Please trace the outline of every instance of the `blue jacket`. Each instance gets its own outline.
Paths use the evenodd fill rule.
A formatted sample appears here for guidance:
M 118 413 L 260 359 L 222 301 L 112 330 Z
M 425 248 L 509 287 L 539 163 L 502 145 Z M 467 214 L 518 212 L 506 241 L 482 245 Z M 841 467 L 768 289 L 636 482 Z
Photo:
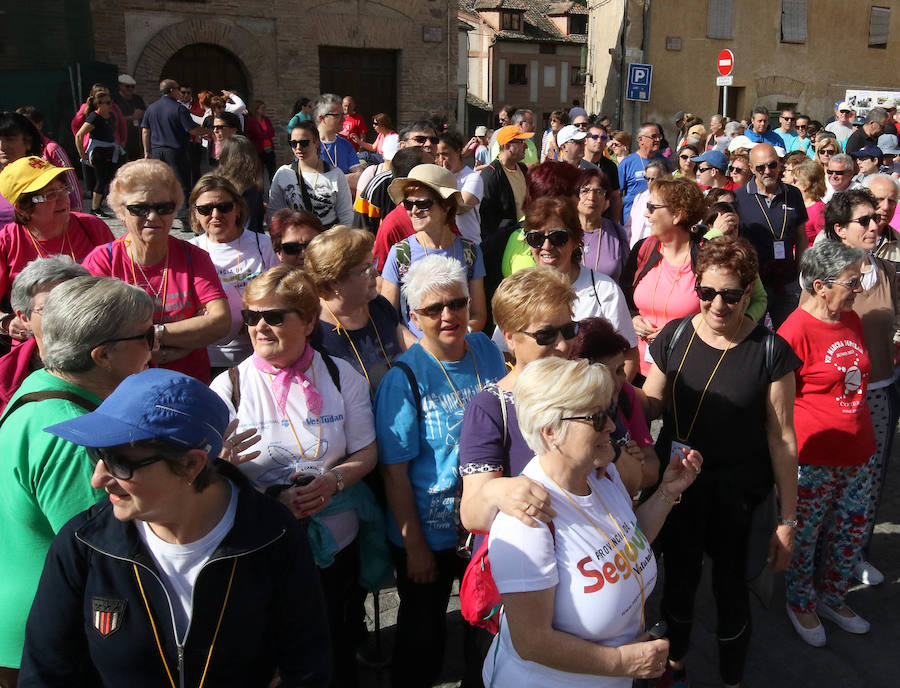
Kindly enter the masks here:
M 140 539 L 134 523 L 117 521 L 108 499 L 73 518 L 58 534 L 50 549 L 27 625 L 19 686 L 85 687 L 123 685 L 129 688 L 194 687 L 202 684 L 208 688 L 267 687 L 278 669 L 284 687 L 323 687 L 329 685 L 331 661 L 327 621 L 317 572 L 305 533 L 287 509 L 255 490 L 235 467 L 217 460 L 216 469 L 240 488 L 234 525 L 199 574 L 193 593 L 193 611 L 184 646 L 177 644 L 171 602 L 153 560 Z

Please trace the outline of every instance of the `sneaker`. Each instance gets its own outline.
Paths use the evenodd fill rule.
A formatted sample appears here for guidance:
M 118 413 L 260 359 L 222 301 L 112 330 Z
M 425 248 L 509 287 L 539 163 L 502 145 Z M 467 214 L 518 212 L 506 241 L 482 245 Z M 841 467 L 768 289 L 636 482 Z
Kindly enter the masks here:
M 881 585 L 884 581 L 884 575 L 870 563 L 866 561 L 861 561 L 857 566 L 854 573 L 856 578 L 865 585 L 872 586 Z
M 788 617 L 799 636 L 808 644 L 814 647 L 823 647 L 826 643 L 826 636 L 824 628 L 820 621 L 815 628 L 805 628 L 800 622 L 789 603 L 786 603 L 786 609 Z M 818 608 L 821 609 L 821 603 Z
M 91 211 L 95 216 L 101 218 L 108 219 L 113 216 L 105 210 L 101 207 L 102 208 L 95 209 Z
M 870 623 L 855 613 L 850 618 L 842 615 L 836 610 L 824 602 L 820 600 L 817 607 L 817 613 L 836 624 L 845 631 L 856 634 L 864 634 L 870 631 Z M 850 608 L 845 606 L 846 610 Z

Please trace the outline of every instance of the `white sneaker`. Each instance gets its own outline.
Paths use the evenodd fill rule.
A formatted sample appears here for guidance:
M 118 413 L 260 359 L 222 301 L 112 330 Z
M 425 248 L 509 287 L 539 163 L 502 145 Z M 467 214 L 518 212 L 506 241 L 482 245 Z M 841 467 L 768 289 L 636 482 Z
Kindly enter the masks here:
M 872 586 L 881 585 L 884 581 L 884 575 L 870 563 L 866 561 L 860 561 L 856 568 L 854 573 L 856 578 L 865 585 Z
M 800 622 L 796 615 L 791 608 L 790 604 L 786 602 L 786 609 L 788 617 L 792 624 L 795 630 L 805 642 L 814 647 L 823 647 L 826 643 L 826 636 L 824 628 L 821 622 L 815 628 L 805 628 Z
M 858 615 L 854 611 L 853 616 L 849 617 L 844 616 L 821 600 L 819 600 L 817 607 L 817 613 L 823 617 L 835 623 L 845 631 L 856 634 L 864 634 L 870 631 L 870 623 Z

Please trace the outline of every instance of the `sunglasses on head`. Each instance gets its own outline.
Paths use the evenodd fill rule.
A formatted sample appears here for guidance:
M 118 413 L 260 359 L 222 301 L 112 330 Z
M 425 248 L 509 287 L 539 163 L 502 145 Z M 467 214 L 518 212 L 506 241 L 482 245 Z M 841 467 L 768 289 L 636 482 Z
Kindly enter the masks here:
M 234 202 L 223 202 L 225 203 L 196 205 L 194 206 L 198 213 L 203 216 L 210 216 L 214 210 L 218 210 L 222 214 L 226 214 L 232 212 L 235 206 Z
M 417 143 L 423 146 L 427 141 L 434 145 L 438 144 L 439 140 L 438 136 L 428 136 L 421 135 L 417 136 L 412 136 L 411 139 Z
M 779 164 L 777 160 L 775 161 L 770 161 L 766 163 L 755 165 L 754 168 L 758 173 L 762 173 L 767 170 L 776 170 Z
M 285 242 L 281 244 L 278 250 L 288 255 L 298 255 L 304 251 L 308 246 L 310 242 Z
M 158 454 L 135 461 L 128 460 L 115 453 L 111 448 L 86 448 L 89 459 L 95 467 L 101 460 L 112 477 L 122 480 L 131 480 L 135 470 L 168 459 L 166 455 Z
M 418 309 L 414 309 L 417 314 L 432 318 L 436 318 L 440 316 L 445 308 L 453 312 L 461 310 L 467 307 L 470 301 L 469 297 L 461 297 L 445 302 L 434 303 Z
M 613 403 L 609 408 L 601 412 L 589 415 L 581 416 L 563 417 L 559 420 L 581 420 L 590 421 L 595 432 L 600 432 L 605 431 L 607 419 L 615 425 L 617 414 L 617 407 Z
M 529 332 L 524 330 L 518 331 L 528 336 L 532 337 L 539 346 L 548 346 L 556 343 L 560 334 L 565 341 L 573 339 L 578 334 L 579 328 L 579 322 L 572 321 L 561 326 L 548 326 L 534 332 Z
M 277 327 L 283 325 L 287 313 L 297 313 L 299 316 L 299 311 L 295 309 L 273 309 L 258 311 L 259 310 L 242 309 L 241 314 L 243 322 L 248 326 L 254 327 L 258 325 L 261 319 L 265 321 L 269 326 Z
M 426 198 L 421 198 L 417 199 L 404 199 L 402 204 L 406 211 L 412 211 L 413 208 L 424 211 L 430 209 L 435 203 L 434 199 Z
M 299 147 L 304 148 L 308 146 L 312 143 L 312 140 L 306 139 L 300 140 L 290 140 L 289 142 L 291 149 Z
M 174 214 L 177 205 L 173 202 L 165 202 L 156 204 L 132 204 L 126 205 L 126 209 L 131 216 L 147 218 L 153 212 L 161 216 Z
M 128 341 L 145 340 L 150 350 L 154 350 L 156 342 L 155 326 L 151 325 L 148 330 L 140 334 L 128 337 L 111 338 L 102 341 L 98 346 L 109 343 L 124 341 Z
M 723 301 L 729 305 L 734 305 L 738 303 L 745 294 L 745 290 L 736 288 L 717 290 L 711 287 L 705 287 L 700 285 L 696 285 L 695 290 L 700 300 L 706 302 L 712 302 L 717 296 L 721 296 Z
M 525 240 L 528 245 L 533 248 L 540 248 L 544 245 L 545 241 L 549 241 L 552 246 L 560 247 L 567 243 L 570 238 L 569 232 L 564 229 L 555 229 L 547 233 L 536 230 L 532 230 L 525 233 Z

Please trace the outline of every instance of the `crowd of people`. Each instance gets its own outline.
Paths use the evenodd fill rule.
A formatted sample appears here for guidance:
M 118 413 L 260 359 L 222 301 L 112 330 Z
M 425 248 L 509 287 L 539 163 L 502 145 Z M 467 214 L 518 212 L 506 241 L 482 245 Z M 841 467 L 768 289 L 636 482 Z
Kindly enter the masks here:
M 463 686 L 623 686 L 644 678 L 661 687 L 688 685 L 687 655 L 704 555 L 711 557 L 721 681 L 740 686 L 750 645 L 750 585 L 784 571 L 788 619 L 803 642 L 825 645 L 823 618 L 851 634 L 870 630 L 846 600 L 851 582 L 882 583 L 869 551 L 898 415 L 896 374 L 900 337 L 897 136 L 894 102 L 870 110 L 860 122 L 842 101 L 826 125 L 787 108 L 773 130 L 767 108 L 755 107 L 746 122 L 678 113 L 674 130 L 646 121 L 631 135 L 577 106 L 552 112 L 540 137 L 532 110 L 503 107 L 496 131 L 480 125 L 471 137 L 424 117 L 399 128 L 382 112 L 368 126 L 351 95 L 299 100 L 286 129 L 292 160 L 278 167 L 277 135 L 264 103 L 162 80 L 159 99 L 146 107 L 124 74 L 115 93 L 97 83 L 71 123 L 87 197 L 64 151 L 40 133 L 42 117 L 33 106 L 0 113 L 0 344 L 0 438 L 6 450 L 0 460 L 0 687 L 87 684 L 358 687 L 357 651 L 366 638 L 364 597 L 395 580 L 400 602 L 390 672 L 393 686 L 431 686 L 442 670 L 447 638 L 446 611 L 454 580 L 470 575 L 493 588 L 501 601 L 465 626 Z M 646 618 L 659 567 L 665 569 L 660 620 Z M 187 242 L 171 233 L 178 218 L 196 234 Z M 113 214 L 125 229 L 117 238 L 104 221 Z

